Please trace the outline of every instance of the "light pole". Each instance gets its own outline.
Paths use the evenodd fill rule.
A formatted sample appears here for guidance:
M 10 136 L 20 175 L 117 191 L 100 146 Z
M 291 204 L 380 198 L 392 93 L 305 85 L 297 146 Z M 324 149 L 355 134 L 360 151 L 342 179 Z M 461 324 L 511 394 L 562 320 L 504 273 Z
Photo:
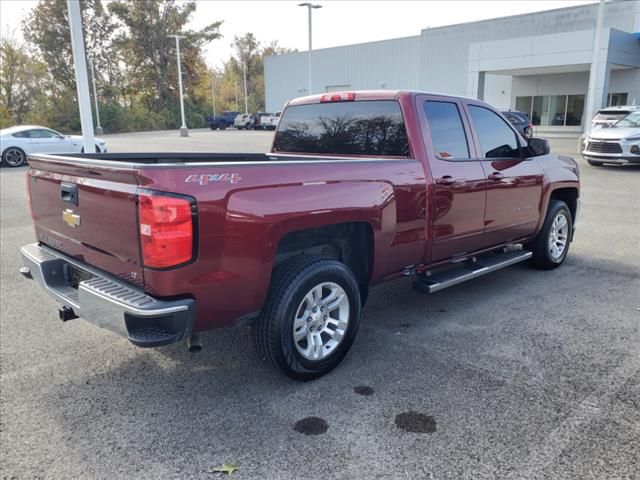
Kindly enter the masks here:
M 71 37 L 71 41 L 78 101 L 83 141 L 84 152 L 89 153 L 95 153 L 95 147 L 93 125 L 91 114 L 90 98 L 83 36 L 81 20 L 81 15 L 79 2 L 71 0 L 67 0 L 67 4 Z
M 181 67 L 180 54 L 180 38 L 185 38 L 185 36 L 176 34 L 172 35 L 168 35 L 169 38 L 175 38 L 176 42 L 177 62 L 178 71 L 179 91 L 180 99 L 181 115 L 181 119 L 182 123 L 180 129 L 180 136 L 184 137 L 188 136 L 188 131 L 185 120 L 182 79 Z
M 323 7 L 318 4 L 313 4 L 309 2 L 298 4 L 298 6 L 303 6 L 308 8 L 308 94 L 311 95 L 312 93 L 312 72 L 311 68 L 312 56 L 312 9 L 318 9 Z
M 236 80 L 235 85 L 235 90 L 234 88 L 235 97 L 235 110 L 237 111 L 239 110 L 238 101 L 238 85 Z
M 100 124 L 99 108 L 96 90 L 95 76 L 93 60 L 90 60 L 90 66 L 92 78 L 93 93 L 95 106 L 96 116 L 96 126 L 95 133 L 99 135 L 103 134 L 103 130 Z
M 243 60 L 243 67 L 244 87 L 244 96 L 245 110 L 245 114 L 248 114 L 248 108 L 247 87 L 247 77 L 246 64 Z
M 212 76 L 212 82 L 211 86 L 212 90 L 212 100 L 213 114 L 214 118 L 216 116 L 215 97 L 215 77 Z

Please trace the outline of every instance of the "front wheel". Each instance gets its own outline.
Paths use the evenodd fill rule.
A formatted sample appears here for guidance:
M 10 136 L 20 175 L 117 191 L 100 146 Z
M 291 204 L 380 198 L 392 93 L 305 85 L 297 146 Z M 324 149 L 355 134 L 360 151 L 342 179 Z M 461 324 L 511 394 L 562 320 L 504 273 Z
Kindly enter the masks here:
M 568 253 L 573 227 L 573 221 L 571 213 L 566 203 L 559 200 L 551 199 L 549 205 L 543 226 L 541 230 L 533 241 L 525 245 L 525 249 L 531 250 L 533 254 L 531 261 L 535 267 L 543 270 L 547 270 L 555 268 L 561 265 L 564 261 Z
M 346 355 L 355 337 L 359 325 L 361 310 L 360 292 L 356 278 L 347 266 L 336 260 L 314 256 L 301 255 L 285 262 L 275 269 L 265 306 L 261 316 L 253 327 L 255 344 L 262 355 L 268 359 L 277 370 L 294 379 L 305 381 L 320 377 L 335 368 Z
M 3 152 L 2 156 L 2 160 L 8 165 L 13 168 L 23 166 L 26 162 L 26 156 L 25 152 L 21 149 L 17 147 L 9 147 Z

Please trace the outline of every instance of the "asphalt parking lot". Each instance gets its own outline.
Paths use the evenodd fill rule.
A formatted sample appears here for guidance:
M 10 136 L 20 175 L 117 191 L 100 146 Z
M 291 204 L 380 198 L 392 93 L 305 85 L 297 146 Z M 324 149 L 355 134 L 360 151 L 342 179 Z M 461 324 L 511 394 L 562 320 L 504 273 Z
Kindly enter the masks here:
M 34 241 L 25 194 L 24 169 L 0 168 L 1 213 L 0 438 L 2 479 L 223 478 L 210 470 L 226 462 L 239 467 L 229 478 L 247 479 L 388 478 L 427 479 L 639 479 L 640 473 L 640 168 L 590 167 L 582 159 L 582 208 L 576 238 L 564 267 L 544 273 L 521 264 L 427 297 L 412 290 L 409 279 L 373 288 L 357 339 L 344 363 L 330 375 L 309 383 L 297 383 L 280 376 L 258 358 L 246 328 L 224 329 L 205 334 L 203 351 L 191 355 L 182 344 L 147 351 L 78 319 L 63 325 L 57 318 L 57 304 L 19 274 L 19 247 Z M 199 130 L 182 139 L 175 131 L 105 136 L 111 151 L 267 151 L 273 133 Z M 428 416 L 425 433 L 407 432 L 395 424 L 397 416 L 410 411 Z M 293 429 L 296 422 L 310 416 L 323 418 L 329 426 L 324 434 L 310 436 Z M 576 141 L 551 141 L 558 152 L 573 153 Z

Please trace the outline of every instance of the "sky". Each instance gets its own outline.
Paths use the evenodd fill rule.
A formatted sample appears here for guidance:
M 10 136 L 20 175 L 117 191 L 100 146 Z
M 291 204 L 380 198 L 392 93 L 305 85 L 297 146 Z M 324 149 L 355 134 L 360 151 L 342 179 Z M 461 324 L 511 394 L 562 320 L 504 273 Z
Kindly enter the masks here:
M 594 2 L 582 0 L 538 0 L 466 1 L 460 0 L 438 1 L 360 1 L 316 0 L 323 8 L 313 10 L 313 49 L 416 35 L 423 29 L 485 19 L 579 5 Z M 280 46 L 307 51 L 308 44 L 307 21 L 307 8 L 296 6 L 302 1 L 241 1 L 197 0 L 197 11 L 189 26 L 196 29 L 218 20 L 223 20 L 221 31 L 223 38 L 214 41 L 206 47 L 206 61 L 210 66 L 219 67 L 232 53 L 231 43 L 235 35 L 252 32 L 264 46 L 277 39 Z M 12 30 L 20 37 L 19 26 L 37 0 L 0 0 L 0 27 L 3 35 Z

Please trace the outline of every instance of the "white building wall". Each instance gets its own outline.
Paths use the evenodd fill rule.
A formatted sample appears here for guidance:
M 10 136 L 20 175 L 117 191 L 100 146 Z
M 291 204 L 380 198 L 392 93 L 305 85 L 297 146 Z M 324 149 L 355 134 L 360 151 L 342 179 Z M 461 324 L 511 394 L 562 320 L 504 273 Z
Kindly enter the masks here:
M 509 75 L 496 75 L 487 73 L 485 79 L 485 92 L 484 101 L 499 109 L 507 109 L 511 107 L 512 77 Z
M 631 104 L 635 101 L 635 105 L 640 105 L 640 70 L 635 69 L 633 70 L 614 70 L 611 72 L 611 76 L 609 84 L 609 93 L 621 93 L 628 92 L 628 103 Z
M 489 50 L 491 41 L 502 56 L 504 69 L 515 68 L 514 62 L 523 63 L 519 68 L 526 68 L 526 55 L 519 47 L 522 42 L 529 43 L 530 49 L 540 54 L 538 60 L 548 54 L 557 65 L 590 63 L 593 32 L 596 24 L 598 4 L 593 4 L 422 30 L 420 36 L 313 51 L 313 71 L 314 93 L 322 92 L 329 87 L 338 85 L 356 89 L 393 88 L 406 89 L 419 89 L 433 92 L 477 96 L 477 84 L 469 86 L 470 70 L 480 71 L 481 56 L 473 59 L 470 53 L 472 44 L 485 44 Z M 306 94 L 307 76 L 307 52 L 265 58 L 265 87 L 267 110 L 278 110 L 289 98 Z M 606 3 L 603 27 L 617 29 L 624 32 L 640 32 L 640 0 L 625 1 L 610 1 Z M 506 72 L 493 72 L 486 73 L 484 99 L 499 107 L 505 107 L 505 96 L 510 99 L 515 96 Z M 569 42 L 576 48 L 562 52 L 562 47 Z M 501 61 L 496 58 L 494 70 Z M 505 55 L 506 50 L 512 51 L 513 55 Z
M 420 70 L 418 62 L 420 47 L 420 36 L 317 50 L 312 51 L 312 69 L 313 93 L 321 93 L 338 89 L 417 89 Z M 307 51 L 278 56 L 270 56 L 265 59 L 265 90 L 267 111 L 279 110 L 286 101 L 293 97 L 307 95 Z
M 572 72 L 570 73 L 520 76 L 515 76 L 512 81 L 511 104 L 515 106 L 515 98 L 519 96 L 569 95 L 576 94 L 586 94 L 589 80 L 589 72 Z

